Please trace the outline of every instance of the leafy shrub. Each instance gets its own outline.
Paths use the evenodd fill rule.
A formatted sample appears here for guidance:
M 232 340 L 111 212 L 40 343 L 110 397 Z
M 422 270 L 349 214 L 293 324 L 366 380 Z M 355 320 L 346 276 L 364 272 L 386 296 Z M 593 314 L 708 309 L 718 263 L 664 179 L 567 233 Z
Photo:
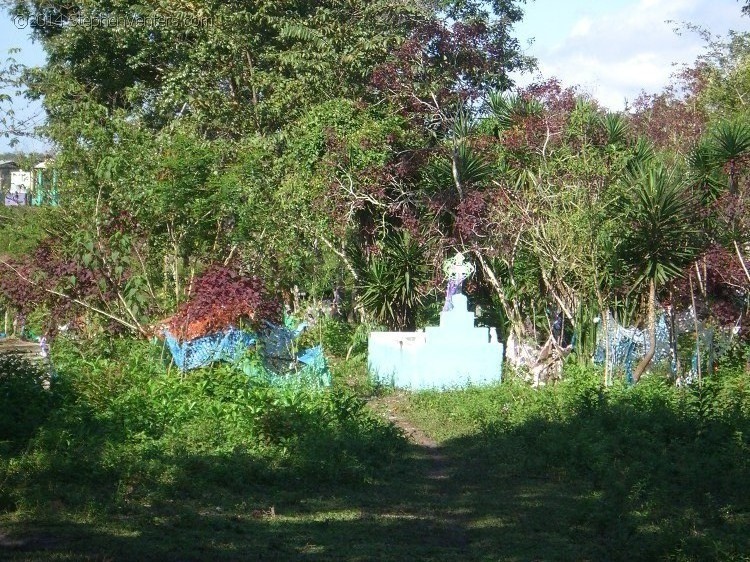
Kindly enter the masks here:
M 460 460 L 457 469 L 467 481 L 486 482 L 483 491 L 519 483 L 525 497 L 529 488 L 542 494 L 539 504 L 550 510 L 544 521 L 556 513 L 576 528 L 569 540 L 595 547 L 605 544 L 606 552 L 627 553 L 628 559 L 678 559 L 683 560 L 740 559 L 747 550 L 748 522 L 746 515 L 750 510 L 750 381 L 742 369 L 725 370 L 704 379 L 703 384 L 676 388 L 666 376 L 647 375 L 635 386 L 620 382 L 604 388 L 599 371 L 579 367 L 567 368 L 563 383 L 536 389 L 515 380 L 496 386 L 442 392 L 420 392 L 409 398 L 408 416 L 442 440 L 446 453 Z M 572 511 L 554 507 L 556 496 L 584 498 Z
M 296 343 L 299 349 L 316 345 L 322 345 L 326 355 L 330 357 L 345 358 L 366 354 L 368 337 L 371 330 L 376 329 L 373 325 L 365 323 L 356 325 L 333 317 L 322 317 L 313 327 L 305 331 Z
M 50 481 L 55 494 L 70 494 L 69 503 L 88 502 L 94 492 L 121 498 L 173 497 L 178 494 L 241 492 L 259 482 L 282 483 L 301 478 L 308 482 L 361 482 L 382 472 L 405 443 L 393 427 L 371 414 L 348 388 L 329 389 L 284 387 L 280 388 L 254 383 L 243 373 L 227 365 L 183 373 L 168 368 L 162 360 L 159 347 L 143 342 L 126 339 L 80 344 L 58 339 L 53 349 L 57 372 L 57 406 L 50 410 L 32 371 L 23 371 L 27 384 L 14 383 L 14 403 L 34 402 L 36 410 L 23 410 L 30 440 L 24 453 L 0 463 L 0 481 L 6 480 L 9 495 L 1 503 L 31 507 L 50 490 L 36 484 Z M 3 431 L 11 433 L 19 420 L 3 418 Z
M 270 295 L 260 278 L 245 276 L 224 266 L 213 265 L 194 281 L 193 288 L 190 300 L 182 305 L 169 322 L 170 331 L 182 339 L 191 339 L 224 329 L 232 325 L 237 326 L 243 321 L 248 322 L 256 328 L 262 325 L 262 320 L 278 321 L 280 314 L 279 300 Z
M 42 384 L 45 374 L 39 367 L 18 355 L 12 354 L 0 354 L 0 441 L 9 441 L 12 446 L 22 446 L 46 420 L 53 402 L 53 396 L 49 390 L 45 390 Z
M 48 207 L 22 207 L 3 207 L 0 217 L 0 253 L 6 256 L 22 256 L 33 252 L 37 245 L 48 235 L 47 230 L 56 223 L 61 212 L 60 208 Z
M 326 318 L 322 323 L 321 329 L 322 333 L 322 344 L 325 351 L 330 354 L 340 357 L 346 357 L 352 344 L 355 333 L 355 328 L 351 324 L 332 318 Z

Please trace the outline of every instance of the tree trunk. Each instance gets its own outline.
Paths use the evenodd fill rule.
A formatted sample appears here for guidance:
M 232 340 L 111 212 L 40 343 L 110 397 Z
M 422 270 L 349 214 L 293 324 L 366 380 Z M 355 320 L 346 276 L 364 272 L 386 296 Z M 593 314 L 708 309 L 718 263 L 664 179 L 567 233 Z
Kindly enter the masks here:
M 655 290 L 655 280 L 651 279 L 649 283 L 648 325 L 649 333 L 649 344 L 650 348 L 644 357 L 639 363 L 633 373 L 633 379 L 636 384 L 645 370 L 651 362 L 655 353 L 656 340 L 655 327 L 656 322 L 655 313 L 655 301 L 656 297 Z
M 604 369 L 604 382 L 605 386 L 611 386 L 612 382 L 612 371 L 610 363 L 610 352 L 609 329 L 609 310 L 608 308 L 604 311 L 603 307 L 600 307 L 601 314 L 603 325 L 605 350 Z
M 696 345 L 697 372 L 699 384 L 702 384 L 701 362 L 700 345 L 700 336 L 699 323 L 697 315 L 697 308 L 695 302 L 695 298 L 691 275 L 689 278 L 690 284 L 692 308 L 693 310 Z
M 510 331 L 514 333 L 520 343 L 526 334 L 523 325 L 523 321 L 518 307 L 514 299 L 508 300 L 502 286 L 492 270 L 486 262 L 479 251 L 475 250 L 473 252 L 477 258 L 484 274 L 487 278 L 500 300 L 507 319 L 510 324 Z

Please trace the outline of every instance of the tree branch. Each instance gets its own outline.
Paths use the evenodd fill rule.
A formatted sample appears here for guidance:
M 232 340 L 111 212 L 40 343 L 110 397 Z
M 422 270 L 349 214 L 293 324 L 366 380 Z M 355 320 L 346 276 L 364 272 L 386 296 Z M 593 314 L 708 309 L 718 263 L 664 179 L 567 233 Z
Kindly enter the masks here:
M 0 264 L 11 270 L 22 280 L 32 285 L 40 288 L 47 293 L 64 298 L 81 306 L 87 309 L 102 315 L 134 331 L 140 332 L 143 335 L 148 335 L 140 325 L 135 325 L 128 322 L 107 312 L 75 298 L 53 289 L 49 289 L 30 279 L 25 276 L 14 267 L 3 260 L 0 260 Z

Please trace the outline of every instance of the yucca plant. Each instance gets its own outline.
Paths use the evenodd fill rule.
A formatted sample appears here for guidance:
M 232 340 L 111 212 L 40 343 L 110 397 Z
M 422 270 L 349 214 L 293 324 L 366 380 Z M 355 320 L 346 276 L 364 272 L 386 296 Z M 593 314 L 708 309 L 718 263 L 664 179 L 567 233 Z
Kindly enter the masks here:
M 465 188 L 478 184 L 490 177 L 493 171 L 493 164 L 475 150 L 467 142 L 460 142 L 455 145 L 449 158 L 443 154 L 437 155 L 429 162 L 424 171 L 424 186 L 430 192 L 451 188 L 457 189 L 460 198 L 463 198 Z
M 513 101 L 517 96 L 511 97 L 499 92 L 491 92 L 488 97 L 486 105 L 489 112 L 496 124 L 498 132 L 511 128 L 514 124 L 513 105 Z
M 396 329 L 414 329 L 416 315 L 424 299 L 423 286 L 431 279 L 425 253 L 425 246 L 407 232 L 403 231 L 387 235 L 380 244 L 380 254 L 360 263 L 362 268 L 358 289 L 360 302 L 364 309 L 379 322 Z
M 725 180 L 722 176 L 721 169 L 717 166 L 715 156 L 715 147 L 710 143 L 703 141 L 696 145 L 688 155 L 687 160 L 690 170 L 690 178 L 693 184 L 700 189 L 701 195 L 704 203 L 708 203 L 714 201 L 719 196 Z
M 608 113 L 602 117 L 600 123 L 607 137 L 607 145 L 622 145 L 626 144 L 629 130 L 627 122 L 623 115 L 619 113 Z
M 648 285 L 648 318 L 650 338 L 650 349 L 634 371 L 633 377 L 636 382 L 652 360 L 655 350 L 655 311 L 657 287 L 680 275 L 682 269 L 692 261 L 699 252 L 698 236 L 699 232 L 698 221 L 694 216 L 695 204 L 685 181 L 675 173 L 658 164 L 649 164 L 628 175 L 626 181 L 630 191 L 619 205 L 627 229 L 620 247 L 620 256 L 634 276 L 633 291 Z
M 455 164 L 461 185 L 469 185 L 479 183 L 488 178 L 492 172 L 492 165 L 488 160 L 484 158 L 465 143 L 460 143 L 455 150 Z
M 738 186 L 738 160 L 750 153 L 750 125 L 743 121 L 725 121 L 718 124 L 711 137 L 715 161 L 722 166 L 728 166 L 729 188 L 730 193 L 737 194 Z
M 655 152 L 653 144 L 648 140 L 643 137 L 638 137 L 631 150 L 630 157 L 626 165 L 626 173 L 631 177 L 637 177 L 645 167 L 646 167 L 655 159 Z
M 497 91 L 489 94 L 486 103 L 486 109 L 496 126 L 496 134 L 509 129 L 522 118 L 532 116 L 540 116 L 543 112 L 543 106 L 537 99 L 525 99 L 517 94 L 509 94 Z

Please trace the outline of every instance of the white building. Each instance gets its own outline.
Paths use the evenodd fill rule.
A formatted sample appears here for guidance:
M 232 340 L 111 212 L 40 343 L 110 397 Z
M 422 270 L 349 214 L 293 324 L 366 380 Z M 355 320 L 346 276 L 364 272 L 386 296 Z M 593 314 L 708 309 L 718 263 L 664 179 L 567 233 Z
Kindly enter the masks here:
M 32 182 L 32 176 L 31 172 L 27 172 L 22 170 L 12 171 L 11 174 L 10 188 L 9 192 L 14 194 L 25 195 L 31 190 Z

